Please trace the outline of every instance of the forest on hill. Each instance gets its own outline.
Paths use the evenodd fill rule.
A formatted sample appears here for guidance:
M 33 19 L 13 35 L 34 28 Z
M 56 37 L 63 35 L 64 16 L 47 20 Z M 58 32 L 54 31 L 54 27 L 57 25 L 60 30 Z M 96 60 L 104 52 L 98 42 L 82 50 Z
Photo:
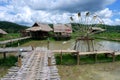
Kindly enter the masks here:
M 15 23 L 4 21 L 0 21 L 0 28 L 7 32 L 8 33 L 17 33 L 21 30 L 23 30 L 27 28 L 27 26 L 20 25 Z
M 109 25 L 97 24 L 99 25 L 95 26 L 96 27 L 100 27 L 107 30 L 105 31 L 107 32 L 119 32 L 120 34 L 120 25 L 116 25 L 112 26 L 113 25 Z M 86 25 L 74 23 L 72 23 L 72 28 L 74 32 L 80 30 L 81 27 L 86 26 L 93 26 L 94 27 L 94 25 L 97 25 L 95 24 L 93 25 Z

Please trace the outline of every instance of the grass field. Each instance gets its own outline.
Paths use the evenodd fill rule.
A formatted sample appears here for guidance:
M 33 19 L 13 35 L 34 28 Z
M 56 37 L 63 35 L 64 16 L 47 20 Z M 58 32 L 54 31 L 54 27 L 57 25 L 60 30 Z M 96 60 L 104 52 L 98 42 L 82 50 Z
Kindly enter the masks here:
M 86 56 L 81 57 L 81 63 L 80 65 L 76 65 L 76 57 L 74 57 L 70 55 L 66 54 L 67 55 L 63 55 L 62 65 L 60 65 L 60 60 L 59 55 L 56 55 L 56 60 L 58 65 L 57 66 L 59 70 L 59 73 L 61 77 L 61 80 L 119 80 L 120 78 L 119 73 L 120 75 L 120 56 L 116 57 L 116 62 L 111 62 L 112 60 L 112 58 L 110 58 L 106 59 L 103 55 L 98 56 L 98 60 L 99 59 L 97 63 L 94 63 L 94 58 L 91 58 L 87 56 L 85 57 Z
M 0 41 L 9 40 L 10 39 L 19 38 L 20 36 L 20 34 L 18 33 L 10 33 L 5 35 L 4 34 L 1 38 L 0 36 Z
M 119 62 L 111 63 L 102 63 L 92 64 L 78 65 L 80 66 L 76 65 L 59 65 L 57 66 L 59 70 L 59 73 L 61 77 L 61 80 L 119 80 L 120 78 L 119 73 L 120 75 L 120 60 Z
M 96 38 L 109 40 L 120 41 L 120 33 L 116 32 L 102 32 L 104 33 L 96 34 L 93 36 Z
M 0 56 L 0 78 L 4 76 L 8 71 L 9 68 L 13 66 L 14 66 L 17 61 L 17 57 L 15 57 L 15 54 L 11 53 L 9 55 L 8 53 L 6 59 L 3 59 L 3 55 L 1 53 Z

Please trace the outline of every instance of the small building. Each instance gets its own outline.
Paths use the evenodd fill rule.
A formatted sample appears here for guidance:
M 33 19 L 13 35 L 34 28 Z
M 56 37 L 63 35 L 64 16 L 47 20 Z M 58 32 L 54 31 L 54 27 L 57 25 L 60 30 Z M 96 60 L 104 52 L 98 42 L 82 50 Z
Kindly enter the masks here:
M 30 35 L 33 39 L 43 39 L 48 37 L 49 36 L 49 32 L 53 30 L 48 24 L 45 24 L 37 22 L 35 23 L 34 24 L 31 28 L 26 29 L 26 31 L 29 31 Z
M 70 38 L 71 37 L 72 29 L 71 24 L 55 24 L 53 25 L 54 33 L 54 37 L 59 38 Z
M 0 36 L 2 36 L 6 34 L 8 34 L 8 33 L 1 29 L 0 30 Z
M 23 37 L 30 36 L 30 32 L 25 30 L 21 30 L 20 32 L 20 36 Z

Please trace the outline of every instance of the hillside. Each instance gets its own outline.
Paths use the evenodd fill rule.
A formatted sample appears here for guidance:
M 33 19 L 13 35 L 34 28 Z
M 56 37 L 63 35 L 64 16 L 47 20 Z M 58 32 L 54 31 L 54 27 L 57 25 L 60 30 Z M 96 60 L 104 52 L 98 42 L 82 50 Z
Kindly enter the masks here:
M 23 30 L 27 28 L 27 26 L 20 25 L 15 23 L 4 21 L 0 21 L 0 28 L 4 30 L 8 33 L 17 33 L 21 30 Z
M 106 40 L 114 40 L 114 41 L 120 41 L 120 25 L 112 26 L 111 25 L 101 25 L 101 24 L 98 25 L 96 27 L 100 27 L 106 30 L 103 32 L 98 34 L 90 35 L 95 38 L 106 39 Z M 83 26 L 80 25 L 83 25 L 83 24 L 72 23 L 72 29 L 73 29 L 72 38 L 75 38 L 82 35 L 81 34 L 84 34 L 80 31 Z M 85 25 L 84 26 L 85 26 Z M 80 26 L 81 26 L 81 27 Z
M 120 25 L 112 26 L 111 25 L 102 25 L 100 24 L 95 27 L 101 27 L 101 28 L 106 29 L 106 32 L 119 32 L 120 33 Z M 80 30 L 80 26 L 83 27 L 82 25 L 84 24 L 77 24 L 77 23 L 72 23 L 72 28 L 74 32 Z M 85 25 L 84 25 L 85 26 Z M 89 26 L 89 25 L 88 26 Z

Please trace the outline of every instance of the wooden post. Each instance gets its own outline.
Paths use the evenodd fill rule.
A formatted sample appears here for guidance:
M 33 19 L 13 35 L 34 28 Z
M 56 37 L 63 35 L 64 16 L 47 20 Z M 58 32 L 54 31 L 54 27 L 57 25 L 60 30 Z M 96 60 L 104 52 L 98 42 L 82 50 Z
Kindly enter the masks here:
M 22 65 L 21 56 L 19 54 L 18 59 L 18 67 L 21 67 Z
M 18 53 L 18 67 L 21 67 L 22 65 L 21 56 L 22 58 L 21 52 L 22 54 L 23 49 L 20 49 Z
M 95 64 L 97 61 L 97 52 L 95 55 Z
M 76 40 L 74 48 L 74 50 L 76 50 L 77 40 Z
M 3 57 L 5 61 L 6 58 L 6 52 L 3 52 Z M 6 46 L 6 44 L 4 44 L 3 47 L 4 49 Z
M 48 66 L 51 66 L 51 57 L 48 57 Z
M 79 65 L 80 55 L 79 57 L 79 52 L 77 52 L 77 65 Z
M 47 45 L 48 51 L 49 49 L 49 37 L 48 40 Z
M 6 52 L 3 52 L 4 61 L 6 58 Z
M 47 45 L 48 51 L 49 49 L 49 40 Z
M 62 65 L 62 49 L 61 51 L 61 56 L 60 54 L 61 63 Z
M 94 52 L 94 43 L 92 39 L 91 41 L 92 43 L 92 48 Z
M 87 36 L 86 40 L 88 48 L 88 53 L 90 50 L 89 38 L 88 33 Z
M 115 60 L 115 52 L 112 53 L 113 61 L 114 63 Z

